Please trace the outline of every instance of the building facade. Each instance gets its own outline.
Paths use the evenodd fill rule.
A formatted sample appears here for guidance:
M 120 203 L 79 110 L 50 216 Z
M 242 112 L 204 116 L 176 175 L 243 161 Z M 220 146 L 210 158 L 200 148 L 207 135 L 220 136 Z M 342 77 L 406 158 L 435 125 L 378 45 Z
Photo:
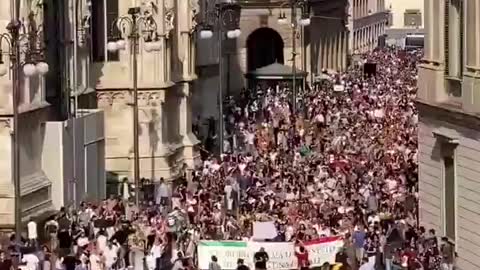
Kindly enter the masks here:
M 350 31 L 349 26 L 349 17 L 350 7 L 347 0 L 341 1 L 322 1 L 311 1 L 311 24 L 306 32 L 305 46 L 306 46 L 307 70 L 310 74 L 310 76 L 315 77 L 320 74 L 323 70 L 328 70 L 336 72 L 345 70 L 348 64 Z M 310 82 L 314 80 L 311 77 Z
M 68 111 L 68 93 L 73 88 L 68 71 L 76 70 L 71 65 L 72 54 L 63 47 L 68 37 L 64 34 L 74 31 L 73 23 L 68 23 L 68 18 L 73 21 L 73 17 L 69 17 L 73 1 L 63 1 L 64 5 L 59 6 L 57 1 L 45 0 L 43 1 L 19 1 L 20 7 L 19 19 L 37 26 L 26 30 L 22 30 L 22 34 L 34 35 L 39 41 L 38 47 L 49 66 L 49 72 L 43 76 L 37 75 L 29 77 L 20 72 L 19 111 L 18 131 L 20 137 L 19 144 L 20 199 L 22 220 L 27 221 L 31 218 L 39 218 L 63 206 L 85 198 L 86 193 L 97 194 L 90 198 L 97 199 L 103 196 L 105 172 L 102 165 L 103 155 L 103 114 L 99 111 L 84 110 L 80 118 L 72 118 Z M 13 92 L 12 70 L 8 69 L 10 65 L 9 58 L 5 52 L 11 52 L 6 39 L 2 39 L 1 47 L 3 64 L 8 70 L 7 75 L 0 78 L 0 140 L 2 145 L 0 151 L 0 229 L 13 229 L 15 215 L 14 204 L 13 154 L 14 146 L 12 122 L 13 118 Z M 6 26 L 13 18 L 11 11 L 17 1 L 5 1 L 0 4 L 0 33 L 6 33 Z M 79 84 L 85 88 L 89 86 L 85 80 L 79 80 Z M 20 59 L 24 59 L 26 50 L 22 50 Z M 78 70 L 84 69 L 86 65 L 78 64 Z M 91 171 L 95 171 L 96 175 L 87 175 Z M 76 145 L 74 151 L 72 145 Z M 49 41 L 43 43 L 44 39 Z
M 84 58 L 91 58 L 90 78 L 95 85 L 98 107 L 104 111 L 105 119 L 106 151 L 106 169 L 112 178 L 108 180 L 117 181 L 126 178 L 132 179 L 134 166 L 133 151 L 133 77 L 133 54 L 129 49 L 117 52 L 109 52 L 107 44 L 111 39 L 111 26 L 117 18 L 127 15 L 130 8 L 139 7 L 143 16 L 148 16 L 154 20 L 156 25 L 156 34 L 161 45 L 161 49 L 157 51 L 149 51 L 145 49 L 146 40 L 141 38 L 137 54 L 138 64 L 138 81 L 139 129 L 140 177 L 157 181 L 161 178 L 172 179 L 179 175 L 185 164 L 192 167 L 197 156 L 194 146 L 199 142 L 192 133 L 191 104 L 192 86 L 197 77 L 195 67 L 195 37 L 196 23 L 194 19 L 199 10 L 198 1 L 182 0 L 141 1 L 101 0 L 91 2 L 91 51 L 84 51 Z M 125 39 L 128 49 L 130 40 Z
M 386 8 L 390 11 L 387 30 L 386 28 L 387 40 L 392 44 L 400 44 L 407 34 L 419 34 L 424 33 L 424 0 L 405 0 L 401 1 L 389 0 L 385 0 Z
M 386 8 L 390 11 L 390 18 L 388 24 L 388 29 L 422 29 L 424 25 L 424 1 L 412 0 L 394 1 L 396 0 L 385 0 L 385 4 Z
M 455 250 L 458 254 L 456 269 L 480 269 L 480 260 L 478 253 L 480 246 L 480 206 L 479 202 L 480 194 L 480 116 L 480 0 L 425 0 L 425 55 L 419 67 L 417 106 L 419 110 L 419 199 L 420 223 L 426 227 L 435 229 L 439 235 L 448 237 L 455 246 Z
M 352 22 L 349 26 L 351 35 L 350 38 L 350 54 L 362 53 L 374 49 L 378 44 L 379 37 L 384 36 L 388 21 L 388 11 L 385 7 L 385 0 L 349 0 L 350 6 L 350 17 Z

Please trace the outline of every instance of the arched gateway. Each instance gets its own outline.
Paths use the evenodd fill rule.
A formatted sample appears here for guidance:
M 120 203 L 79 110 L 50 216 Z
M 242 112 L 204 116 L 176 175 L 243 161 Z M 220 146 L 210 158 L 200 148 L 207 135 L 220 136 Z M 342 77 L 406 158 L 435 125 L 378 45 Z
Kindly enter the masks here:
M 262 27 L 257 29 L 250 34 L 247 39 L 247 71 L 251 71 L 256 69 L 262 67 L 269 65 L 273 63 L 277 63 L 284 64 L 284 43 L 282 38 L 278 32 L 271 28 L 266 27 Z

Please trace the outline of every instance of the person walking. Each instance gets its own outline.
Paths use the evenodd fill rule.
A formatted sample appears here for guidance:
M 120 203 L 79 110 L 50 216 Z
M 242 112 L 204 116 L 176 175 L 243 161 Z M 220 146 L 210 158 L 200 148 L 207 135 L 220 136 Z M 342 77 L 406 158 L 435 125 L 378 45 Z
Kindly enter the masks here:
M 218 260 L 216 256 L 212 256 L 211 259 L 211 263 L 210 261 L 208 270 L 221 270 L 221 266 L 218 264 Z
M 254 258 L 255 268 L 257 270 L 266 270 L 267 268 L 267 262 L 269 261 L 269 257 L 267 253 L 263 247 L 261 247 L 259 251 L 254 254 Z

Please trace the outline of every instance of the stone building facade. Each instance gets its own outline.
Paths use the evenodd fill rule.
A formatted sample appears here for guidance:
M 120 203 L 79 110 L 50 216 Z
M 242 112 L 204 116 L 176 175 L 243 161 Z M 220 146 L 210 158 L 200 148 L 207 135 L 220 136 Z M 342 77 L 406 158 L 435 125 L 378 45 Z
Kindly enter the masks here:
M 74 204 L 86 199 L 100 199 L 105 197 L 105 170 L 111 180 L 118 181 L 126 177 L 132 179 L 133 167 L 132 53 L 128 50 L 113 53 L 107 50 L 107 44 L 111 37 L 111 25 L 116 18 L 127 15 L 129 8 L 139 7 L 143 15 L 150 15 L 155 19 L 160 51 L 146 51 L 144 39 L 140 40 L 138 56 L 139 115 L 140 177 L 157 180 L 161 178 L 174 179 L 185 169 L 193 166 L 198 155 L 195 146 L 198 142 L 191 130 L 191 108 L 192 86 L 196 78 L 195 16 L 199 10 L 198 1 L 175 0 L 133 1 L 109 0 L 71 0 L 65 1 L 43 0 L 26 1 L 18 0 L 21 4 L 21 17 L 25 18 L 33 14 L 37 24 L 42 24 L 48 41 L 45 55 L 51 71 L 43 78 L 21 78 L 23 83 L 20 106 L 20 168 L 23 220 L 36 217 L 67 204 Z M 11 76 L 0 77 L 0 138 L 2 142 L 0 156 L 0 227 L 11 228 L 14 222 L 14 194 L 12 178 L 12 132 L 11 128 L 12 108 L 12 85 Z M 5 29 L 7 23 L 11 20 L 10 1 L 2 1 L 0 8 L 0 28 Z M 4 42 L 1 50 L 8 51 Z M 74 111 L 77 117 L 71 118 Z
M 52 208 L 51 195 L 52 184 L 43 170 L 42 158 L 44 147 L 44 123 L 52 119 L 52 108 L 46 99 L 47 90 L 44 76 L 36 76 L 28 78 L 20 71 L 20 78 L 22 86 L 19 92 L 19 118 L 18 129 L 20 136 L 19 144 L 20 148 L 20 170 L 21 204 L 24 218 L 45 212 Z M 14 222 L 14 204 L 13 165 L 13 102 L 12 98 L 13 88 L 13 82 L 11 76 L 11 69 L 6 76 L 0 77 L 0 176 L 0 228 L 5 229 L 12 229 Z M 3 1 L 0 5 L 0 33 L 7 33 L 6 26 L 12 19 L 10 1 Z M 41 7 L 22 5 L 20 17 L 26 19 L 31 12 L 37 12 L 40 16 L 33 18 L 39 25 L 43 22 Z M 8 56 L 4 52 L 10 52 L 7 41 L 2 39 L 2 58 L 5 66 L 9 66 Z
M 195 70 L 195 37 L 196 23 L 194 18 L 199 9 L 197 1 L 175 0 L 149 1 L 113 1 L 109 0 L 104 2 L 106 6 L 92 6 L 92 20 L 110 22 L 116 17 L 127 15 L 128 9 L 136 6 L 140 7 L 143 14 L 150 12 L 156 23 L 161 50 L 148 52 L 145 49 L 145 42 L 141 38 L 138 52 L 139 120 L 140 130 L 139 140 L 140 162 L 140 178 L 158 180 L 162 177 L 166 179 L 172 179 L 179 175 L 185 164 L 192 167 L 197 154 L 195 147 L 197 140 L 191 130 L 191 108 L 192 86 L 197 77 Z M 96 95 L 99 108 L 103 109 L 105 116 L 106 150 L 106 169 L 115 180 L 133 177 L 133 97 L 132 86 L 133 75 L 132 54 L 128 49 L 117 53 L 108 52 L 106 43 L 109 41 L 107 24 L 94 24 L 92 25 L 93 53 L 91 77 L 95 81 Z
M 64 205 L 72 203 L 73 198 L 83 199 L 85 194 L 93 190 L 102 198 L 103 193 L 104 170 L 102 166 L 103 152 L 103 115 L 99 110 L 84 110 L 81 117 L 69 119 L 64 107 L 68 104 L 67 90 L 74 88 L 70 80 L 67 83 L 68 71 L 75 70 L 72 65 L 72 55 L 61 47 L 59 36 L 60 23 L 65 25 L 63 35 L 71 30 L 73 18 L 70 13 L 73 1 L 66 1 L 62 7 L 55 6 L 51 0 L 35 1 L 20 1 L 20 20 L 36 26 L 30 29 L 22 29 L 21 33 L 35 36 L 39 42 L 35 47 L 44 55 L 44 61 L 49 64 L 49 72 L 43 76 L 37 75 L 28 78 L 20 71 L 20 76 L 18 132 L 20 137 L 18 143 L 19 147 L 20 197 L 21 217 L 24 222 L 32 218 L 40 218 Z M 8 54 L 12 52 L 8 46 L 6 39 L 2 39 L 1 47 L 3 64 L 7 69 L 8 73 L 0 79 L 0 168 L 0 229 L 13 229 L 15 214 L 14 210 L 15 196 L 13 173 L 13 156 L 14 146 L 12 120 L 13 122 L 13 83 Z M 7 34 L 6 26 L 12 19 L 15 1 L 2 1 L 0 5 L 0 33 Z M 21 49 L 21 58 L 22 65 L 26 63 L 24 57 L 27 50 Z M 79 84 L 85 88 L 90 86 L 85 80 L 79 79 Z M 86 67 L 85 63 L 79 63 L 77 69 L 83 71 Z M 59 52 L 65 53 L 61 61 L 57 57 Z M 86 158 L 98 160 L 100 162 L 88 162 Z M 54 14 L 63 14 L 65 18 L 61 19 Z M 76 152 L 71 150 L 73 145 L 77 145 Z M 88 176 L 89 171 L 98 172 Z M 44 38 L 49 43 L 43 43 Z M 90 127 L 96 127 L 93 132 Z M 74 173 L 73 167 L 77 168 Z
M 480 37 L 480 0 L 425 0 L 425 55 L 419 67 L 417 106 L 419 110 L 419 197 L 420 223 L 426 227 L 436 229 L 438 235 L 445 236 L 455 245 L 455 250 L 458 254 L 456 269 L 480 269 L 480 259 L 478 255 L 480 248 L 480 236 L 478 232 L 480 227 L 480 169 L 480 46 L 478 41 Z
M 352 18 L 352 24 L 349 24 L 351 36 L 350 37 L 350 46 L 351 50 L 350 53 L 360 53 L 365 52 L 374 48 L 378 45 L 378 40 L 380 36 L 384 35 L 388 20 L 388 12 L 385 6 L 385 0 L 349 0 L 351 8 L 350 18 Z

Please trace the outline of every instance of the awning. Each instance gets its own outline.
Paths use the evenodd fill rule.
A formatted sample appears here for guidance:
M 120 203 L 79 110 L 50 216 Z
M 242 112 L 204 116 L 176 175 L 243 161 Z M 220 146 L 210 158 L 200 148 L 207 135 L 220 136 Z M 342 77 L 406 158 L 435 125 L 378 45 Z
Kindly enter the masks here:
M 292 67 L 288 66 L 278 63 L 274 63 L 269 65 L 259 68 L 246 74 L 247 79 L 248 78 L 264 80 L 271 80 L 292 79 L 293 77 L 293 72 Z M 299 79 L 307 77 L 307 72 L 297 69 L 294 76 L 299 78 Z

